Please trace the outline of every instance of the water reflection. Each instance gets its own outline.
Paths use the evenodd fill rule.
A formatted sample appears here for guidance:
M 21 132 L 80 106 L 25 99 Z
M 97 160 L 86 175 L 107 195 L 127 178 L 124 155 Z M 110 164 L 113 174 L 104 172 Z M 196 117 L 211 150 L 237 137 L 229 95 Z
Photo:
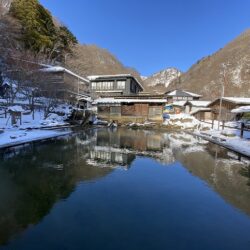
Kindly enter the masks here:
M 0 167 L 0 244 L 5 244 L 12 236 L 28 227 L 37 223 L 47 214 L 58 200 L 67 198 L 75 188 L 79 182 L 94 181 L 109 174 L 117 168 L 128 170 L 137 156 L 153 158 L 165 165 L 174 166 L 173 162 L 179 162 L 194 175 L 204 180 L 225 200 L 250 215 L 250 167 L 249 160 L 245 158 L 238 161 L 239 156 L 227 150 L 185 133 L 166 133 L 151 131 L 119 129 L 115 132 L 101 128 L 101 130 L 94 130 L 50 142 L 22 147 L 2 153 Z
M 21 231 L 30 225 L 38 223 L 50 210 L 57 200 L 67 198 L 74 189 L 77 183 L 81 181 L 92 181 L 105 176 L 111 172 L 111 169 L 94 168 L 86 163 L 86 159 L 79 150 L 75 141 L 75 137 L 71 138 L 54 141 L 53 143 L 45 143 L 41 145 L 31 145 L 28 147 L 20 148 L 16 151 L 12 150 L 2 155 L 2 160 L 0 164 L 0 244 L 5 244 L 13 234 Z

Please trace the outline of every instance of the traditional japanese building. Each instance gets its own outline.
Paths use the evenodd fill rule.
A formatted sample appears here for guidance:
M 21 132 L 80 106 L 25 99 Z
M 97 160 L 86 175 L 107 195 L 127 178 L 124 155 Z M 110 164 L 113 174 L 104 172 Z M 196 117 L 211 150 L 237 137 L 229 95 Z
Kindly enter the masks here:
M 221 109 L 221 120 L 229 121 L 233 119 L 234 118 L 234 114 L 231 112 L 232 110 L 242 106 L 245 106 L 250 105 L 250 98 L 238 97 L 224 97 L 222 98 Z M 212 117 L 212 119 L 218 120 L 220 111 L 220 97 L 209 104 L 209 105 L 206 107 L 211 109 Z
M 199 100 L 202 96 L 198 94 L 182 90 L 172 90 L 174 91 L 169 91 L 165 93 L 165 98 L 169 101 L 167 102 L 172 103 L 176 101 L 188 101 Z
M 100 98 L 95 101 L 97 108 L 98 116 L 103 119 L 111 121 L 114 120 L 120 122 L 143 122 L 147 120 L 152 121 L 157 121 L 162 122 L 162 117 L 163 109 L 168 100 L 161 98 L 148 98 L 141 96 L 142 97 L 136 96 L 138 97 L 114 98 L 113 97 L 107 98 Z
M 87 79 L 63 67 L 59 66 L 45 66 L 45 67 L 40 70 L 40 71 L 43 75 L 42 77 L 41 75 L 41 80 L 45 81 L 49 88 L 50 86 L 54 86 L 58 92 L 60 96 L 69 95 L 71 95 L 75 97 L 79 97 L 83 96 L 84 97 L 89 95 L 89 89 L 90 81 Z
M 143 86 L 141 84 L 136 78 L 129 74 L 120 74 L 116 75 L 109 75 L 89 76 L 88 78 L 90 81 L 90 89 L 92 96 L 124 96 L 137 95 L 144 90 Z

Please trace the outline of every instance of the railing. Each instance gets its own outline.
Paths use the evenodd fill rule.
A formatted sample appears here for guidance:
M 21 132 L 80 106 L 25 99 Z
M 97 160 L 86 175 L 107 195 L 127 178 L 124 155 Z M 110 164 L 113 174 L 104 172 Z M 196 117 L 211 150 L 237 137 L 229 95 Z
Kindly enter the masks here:
M 225 128 L 236 129 L 241 131 L 240 136 L 241 134 L 241 138 L 243 138 L 244 132 L 250 131 L 250 128 L 244 126 L 246 125 L 243 123 L 242 122 L 240 128 L 237 126 L 229 126 L 225 125 L 225 121 L 223 121 L 221 122 L 223 123 L 218 126 L 222 127 L 222 131 Z M 214 120 L 212 120 L 212 122 L 201 120 L 201 121 L 205 123 L 213 125 L 212 126 L 212 130 L 214 127 Z

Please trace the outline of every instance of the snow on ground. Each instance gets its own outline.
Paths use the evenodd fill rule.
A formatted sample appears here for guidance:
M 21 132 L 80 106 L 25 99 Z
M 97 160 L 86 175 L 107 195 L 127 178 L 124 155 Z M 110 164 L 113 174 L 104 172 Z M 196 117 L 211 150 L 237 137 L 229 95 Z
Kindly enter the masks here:
M 203 138 L 220 145 L 230 149 L 247 156 L 250 157 L 250 131 L 244 132 L 244 138 L 240 138 L 240 131 L 236 129 L 212 130 L 213 129 L 206 131 L 196 131 L 195 134 L 202 137 Z
M 238 129 L 239 125 L 237 122 L 230 122 L 224 125 L 231 126 L 233 128 L 224 128 L 224 131 L 220 126 L 220 130 L 218 130 L 218 121 L 214 121 L 214 127 L 212 130 L 212 124 L 205 123 L 199 121 L 193 117 L 187 114 L 178 114 L 174 115 L 170 115 L 170 119 L 166 120 L 162 125 L 166 126 L 179 128 L 183 130 L 190 130 L 194 131 L 194 134 L 202 137 L 202 138 L 212 142 L 233 150 L 237 152 L 250 157 L 250 131 L 244 131 L 243 138 L 240 138 L 240 130 Z M 191 149 L 194 150 L 200 150 L 203 148 L 199 145 L 198 147 Z
M 0 148 L 8 147 L 17 145 L 29 142 L 41 140 L 68 134 L 70 133 L 70 131 L 54 130 L 41 130 L 44 128 L 49 128 L 51 129 L 61 127 L 69 124 L 65 120 L 71 112 L 72 108 L 68 105 L 64 105 L 59 105 L 54 109 L 53 113 L 49 114 L 48 118 L 44 120 L 44 111 L 36 109 L 34 113 L 34 118 L 31 111 L 25 109 L 21 106 L 16 105 L 8 108 L 7 110 L 18 111 L 22 112 L 22 123 L 20 126 L 20 121 L 17 121 L 17 124 L 12 126 L 10 114 L 8 112 L 6 118 L 4 111 L 7 108 L 0 108 Z
M 165 120 L 163 123 L 164 126 L 176 127 L 182 129 L 194 129 L 198 128 L 200 129 L 204 129 L 208 128 L 207 124 L 203 124 L 192 116 L 188 115 L 190 114 L 180 113 L 182 114 L 178 114 L 170 115 L 170 119 Z
M 57 112 L 49 114 L 48 118 L 44 120 L 44 111 L 42 110 L 36 110 L 34 113 L 34 118 L 33 120 L 33 115 L 31 111 L 27 110 L 26 111 L 22 113 L 22 126 L 18 120 L 17 125 L 13 126 L 11 124 L 11 120 L 10 115 L 8 112 L 6 119 L 2 109 L 1 111 L 0 109 L 1 116 L 0 117 L 0 129 L 14 129 L 12 128 L 21 129 L 25 129 L 29 128 L 29 129 L 33 128 L 34 129 L 46 127 L 50 127 L 68 125 L 68 123 L 64 121 L 68 116 L 70 113 L 72 109 L 67 105 L 60 105 L 52 112 Z M 24 111 L 21 106 L 14 106 L 14 109 L 20 111 Z
M 0 149 L 2 148 L 19 145 L 25 143 L 37 141 L 61 136 L 66 135 L 71 133 L 71 131 L 66 131 L 40 130 L 30 130 L 26 131 L 18 130 L 7 130 L 0 134 Z

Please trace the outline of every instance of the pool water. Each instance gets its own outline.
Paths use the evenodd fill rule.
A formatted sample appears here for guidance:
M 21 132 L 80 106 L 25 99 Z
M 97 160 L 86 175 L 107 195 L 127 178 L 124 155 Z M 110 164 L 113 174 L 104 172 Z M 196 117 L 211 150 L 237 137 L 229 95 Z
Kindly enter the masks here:
M 111 130 L 99 129 L 79 133 L 52 141 L 12 149 L 1 153 L 0 172 L 0 249 L 100 249 L 115 250 L 132 249 L 138 250 L 157 249 L 216 249 L 220 250 L 225 249 L 250 250 L 250 161 L 227 150 L 185 133 L 171 133 L 126 129 Z

